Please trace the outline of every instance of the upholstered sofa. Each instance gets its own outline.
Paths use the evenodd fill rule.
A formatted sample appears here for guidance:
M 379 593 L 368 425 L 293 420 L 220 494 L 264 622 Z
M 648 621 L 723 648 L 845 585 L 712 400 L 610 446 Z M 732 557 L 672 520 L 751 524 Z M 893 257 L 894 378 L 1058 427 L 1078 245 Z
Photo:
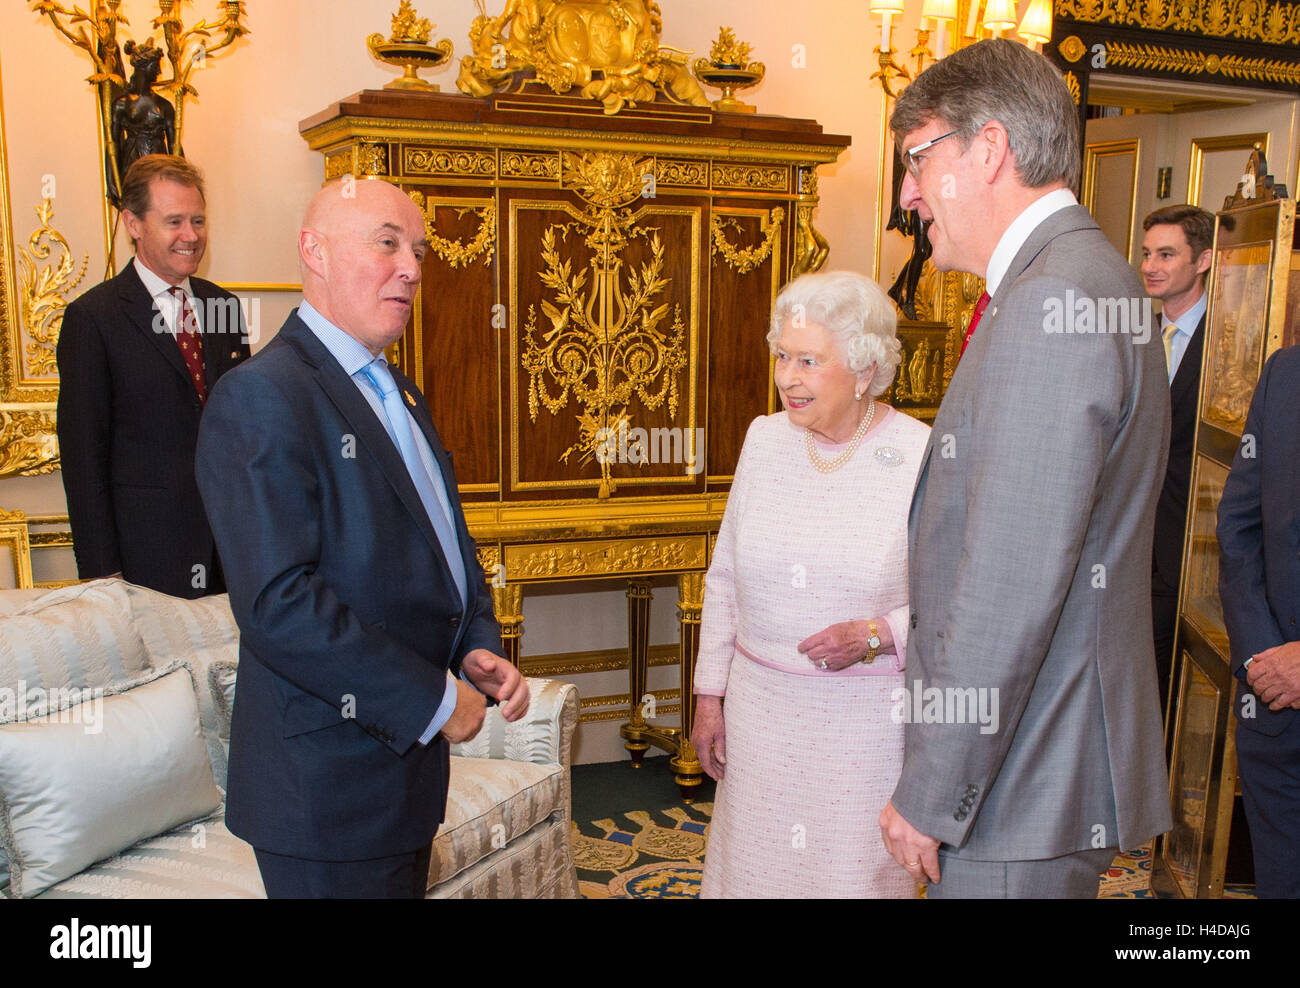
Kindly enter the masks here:
M 116 580 L 101 580 L 51 591 L 0 591 L 0 894 L 8 898 L 171 898 L 262 897 L 264 893 L 252 849 L 223 827 L 223 803 L 230 711 L 237 679 L 238 634 L 225 596 L 187 602 Z M 577 885 L 570 840 L 570 774 L 572 738 L 577 719 L 577 690 L 571 685 L 531 678 L 531 709 L 522 722 L 507 724 L 494 709 L 474 741 L 454 747 L 447 817 L 433 844 L 428 897 L 577 897 Z

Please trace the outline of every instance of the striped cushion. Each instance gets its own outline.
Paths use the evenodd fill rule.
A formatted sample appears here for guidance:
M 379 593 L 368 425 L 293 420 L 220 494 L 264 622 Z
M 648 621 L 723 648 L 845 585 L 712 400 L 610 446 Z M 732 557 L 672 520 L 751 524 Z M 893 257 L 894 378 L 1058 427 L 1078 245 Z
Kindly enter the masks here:
M 145 841 L 107 860 L 100 862 L 44 892 L 39 898 L 68 899 L 109 898 L 262 898 L 265 894 L 252 847 L 228 832 L 219 813 L 199 823 L 184 826 Z
M 154 665 L 160 666 L 195 651 L 205 649 L 238 648 L 238 631 L 230 607 L 228 595 L 211 596 L 193 600 L 180 599 L 132 584 L 122 584 L 127 594 L 135 626 Z
M 451 785 L 445 819 L 434 841 L 430 866 L 429 887 L 444 882 L 517 839 L 554 813 L 560 821 L 565 818 L 561 780 L 568 774 L 560 765 L 540 765 L 524 762 L 451 756 Z
M 40 596 L 0 622 L 0 686 L 15 690 L 21 680 L 28 689 L 107 687 L 113 683 L 137 679 L 153 667 L 141 637 L 131 623 L 131 611 L 125 583 L 106 580 L 62 588 Z

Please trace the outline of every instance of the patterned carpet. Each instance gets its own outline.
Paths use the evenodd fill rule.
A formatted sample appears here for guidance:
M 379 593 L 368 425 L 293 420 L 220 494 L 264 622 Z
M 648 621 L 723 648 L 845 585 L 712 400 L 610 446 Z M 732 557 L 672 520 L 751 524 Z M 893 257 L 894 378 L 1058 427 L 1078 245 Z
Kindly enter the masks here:
M 581 894 L 586 898 L 691 899 L 698 896 L 713 802 L 703 800 L 688 806 L 677 800 L 666 758 L 649 759 L 640 771 L 625 764 L 574 767 L 574 782 L 574 849 Z M 1155 898 L 1150 888 L 1151 846 L 1120 854 L 1103 880 L 1098 898 Z M 1253 898 L 1253 886 L 1227 885 L 1224 898 Z M 613 808 L 630 800 L 667 807 L 656 810 L 633 809 L 620 811 Z M 712 787 L 704 789 L 700 795 L 712 798 Z

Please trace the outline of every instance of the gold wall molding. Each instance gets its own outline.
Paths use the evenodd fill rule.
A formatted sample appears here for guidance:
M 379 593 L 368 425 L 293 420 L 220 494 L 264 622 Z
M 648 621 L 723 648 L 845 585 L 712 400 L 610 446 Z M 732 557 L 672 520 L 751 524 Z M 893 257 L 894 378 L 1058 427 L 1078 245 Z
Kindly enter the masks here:
M 1270 133 L 1250 133 L 1235 135 L 1222 135 L 1192 139 L 1190 146 L 1188 187 L 1186 202 L 1191 205 L 1201 206 L 1200 195 L 1205 158 L 1208 153 L 1237 150 L 1248 153 L 1259 145 L 1267 160 L 1270 149 Z
M 738 248 L 727 240 L 725 231 L 728 227 L 740 231 L 740 225 L 734 213 L 718 209 L 713 212 L 711 222 L 712 253 L 723 258 L 727 264 L 740 274 L 747 274 L 761 265 L 771 256 L 778 239 L 785 215 L 784 208 L 774 207 L 769 214 L 760 213 L 760 230 L 764 235 L 763 241 L 750 247 Z
M 1216 38 L 1234 38 L 1274 45 L 1300 44 L 1300 4 L 1270 0 L 1055 0 L 1055 12 L 1080 22 L 1142 28 L 1147 30 L 1199 34 Z
M 1097 185 L 1101 162 L 1109 158 L 1131 158 L 1129 181 L 1127 190 L 1129 205 L 1123 252 L 1125 257 L 1130 256 L 1136 222 L 1140 168 L 1140 140 L 1135 138 L 1093 143 L 1085 145 L 1080 203 L 1093 213 L 1097 201 Z
M 703 569 L 706 563 L 706 538 L 702 535 L 635 540 L 611 539 L 586 542 L 559 542 L 544 546 L 505 546 L 505 569 L 510 579 L 538 579 L 552 577 L 578 578 L 647 573 L 673 572 L 689 569 Z
M 7 146 L 2 97 L 0 93 L 0 477 L 46 475 L 59 467 L 59 453 L 55 423 L 56 377 L 34 378 L 28 357 L 35 358 L 35 366 L 47 368 L 62 312 L 62 299 L 50 290 L 57 283 L 67 284 L 67 277 L 61 274 L 65 263 L 73 271 L 71 248 L 49 267 L 35 265 L 48 250 L 51 234 L 55 243 L 66 247 L 66 240 L 49 226 L 42 210 L 49 210 L 46 203 L 36 209 L 43 222 L 29 241 L 29 255 L 18 254 L 20 265 L 33 264 L 30 283 L 42 305 L 36 316 L 37 337 L 25 336 L 23 328 L 33 307 L 22 307 L 15 275 L 7 159 Z
M 1261 57 L 1247 58 L 1237 55 L 1224 56 L 1189 49 L 1111 41 L 1106 43 L 1107 68 L 1126 68 L 1141 71 L 1161 71 L 1188 74 L 1219 74 L 1233 79 L 1291 86 L 1300 85 L 1300 62 Z
M 579 698 L 580 711 L 579 722 L 585 723 L 624 719 L 632 705 L 632 699 L 629 693 Z M 681 713 L 680 703 L 674 702 L 680 699 L 680 690 L 676 688 L 645 691 L 653 696 L 656 702 L 653 720 Z M 609 707 L 614 709 L 598 710 L 602 707 Z
M 28 533 L 28 524 L 24 512 L 0 509 L 0 547 L 7 550 L 11 559 L 15 582 L 14 589 L 30 589 L 34 587 L 33 576 L 31 565 L 31 550 Z
M 50 384 L 32 379 L 57 375 L 56 348 L 67 296 L 83 279 L 89 260 L 89 253 L 85 254 L 79 266 L 75 263 L 75 256 L 63 235 L 52 226 L 53 201 L 46 197 L 35 209 L 40 225 L 29 237 L 27 246 L 17 248 L 23 324 L 27 339 L 18 360 L 22 370 L 18 384 Z

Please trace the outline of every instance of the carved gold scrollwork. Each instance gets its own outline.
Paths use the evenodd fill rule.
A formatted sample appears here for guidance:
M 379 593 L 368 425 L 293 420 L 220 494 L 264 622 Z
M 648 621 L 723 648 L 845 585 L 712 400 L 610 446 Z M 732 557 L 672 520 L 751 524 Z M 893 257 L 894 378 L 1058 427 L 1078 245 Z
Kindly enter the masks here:
M 559 156 L 553 152 L 542 153 L 513 151 L 501 153 L 501 169 L 503 176 L 552 180 L 558 178 L 560 173 Z
M 480 14 L 474 20 L 469 31 L 473 54 L 462 58 L 458 85 L 462 92 L 480 97 L 509 88 L 522 80 L 522 73 L 532 69 L 536 79 L 560 95 L 580 86 L 581 97 L 601 100 L 608 115 L 641 101 L 655 101 L 657 91 L 673 102 L 708 107 L 707 100 L 685 65 L 686 56 L 660 45 L 662 18 L 655 0 L 507 0 L 503 12 L 495 18 L 487 15 L 484 0 L 479 1 Z
M 1064 73 L 1064 80 L 1076 106 L 1080 104 L 1081 96 L 1081 91 L 1080 84 L 1077 77 L 1073 71 L 1068 71 Z
M 409 174 L 440 174 L 471 177 L 492 177 L 496 170 L 495 156 L 491 153 L 464 149 L 442 149 L 407 147 L 404 156 L 404 169 Z
M 51 473 L 60 466 L 54 409 L 19 409 L 0 411 L 0 477 L 17 475 L 32 476 Z
M 25 347 L 27 373 L 33 376 L 44 376 L 56 373 L 56 346 L 66 303 L 65 294 L 75 289 L 84 276 L 89 257 L 87 252 L 78 269 L 72 251 L 63 235 L 52 226 L 53 210 L 52 200 L 46 198 L 35 209 L 41 224 L 29 237 L 28 247 L 17 248 L 24 324 L 28 340 Z M 37 264 L 50 258 L 52 247 L 57 249 L 56 259 L 47 265 Z
M 659 184 L 666 186 L 683 186 L 701 188 L 707 188 L 709 183 L 709 166 L 708 161 L 660 158 L 657 162 L 656 177 Z
M 787 168 L 779 166 L 757 166 L 716 163 L 712 167 L 712 180 L 715 188 L 754 189 L 769 191 L 787 191 L 789 175 Z
M 1233 37 L 1276 45 L 1300 43 L 1300 5 L 1274 0 L 1151 0 L 1145 3 L 1131 0 L 1056 0 L 1055 11 L 1081 22 L 1135 26 L 1155 31 L 1193 32 L 1219 38 Z
M 388 158 L 387 147 L 382 144 L 368 144 L 359 145 L 357 160 L 360 174 L 368 176 L 381 176 L 388 174 Z
M 766 261 L 771 254 L 779 235 L 785 214 L 782 207 L 774 207 L 770 215 L 770 223 L 765 217 L 763 225 L 766 234 L 762 243 L 747 248 L 739 248 L 727 241 L 724 228 L 729 227 L 740 230 L 739 222 L 734 218 L 723 218 L 715 213 L 712 218 L 711 229 L 713 254 L 722 256 L 729 266 L 741 274 L 749 273 Z
M 631 426 L 633 398 L 650 411 L 666 402 L 670 418 L 676 418 L 680 372 L 687 362 L 681 307 L 655 301 L 668 290 L 671 280 L 664 277 L 665 250 L 658 228 L 639 225 L 628 204 L 639 196 L 650 162 L 604 152 L 585 155 L 565 153 L 563 184 L 589 204 L 572 222 L 551 224 L 542 234 L 540 279 L 552 297 L 542 299 L 541 310 L 551 328 L 540 330 L 536 306 L 530 306 L 523 332 L 522 368 L 529 373 L 529 418 L 535 423 L 541 406 L 557 416 L 572 396 L 584 409 L 578 417 L 580 438 L 559 456 L 563 463 L 575 452 L 581 465 L 597 459 L 601 469 L 599 497 L 608 497 L 617 487 L 610 474 L 609 440 Z M 582 235 L 593 263 L 574 273 L 571 258 L 562 256 L 562 246 L 571 234 Z M 636 239 L 648 247 L 649 260 L 623 274 L 623 250 Z M 560 389 L 555 396 L 549 391 L 547 380 Z
M 497 217 L 495 203 L 487 203 L 479 207 L 467 206 L 457 210 L 457 216 L 462 217 L 467 213 L 472 212 L 479 217 L 479 228 L 473 239 L 467 244 L 459 240 L 450 240 L 439 235 L 435 228 L 435 204 L 426 204 L 424 195 L 417 191 L 409 194 L 425 214 L 425 226 L 431 250 L 453 268 L 466 267 L 481 255 L 485 265 L 490 264 L 494 255 L 497 230 Z
M 1185 49 L 1172 49 L 1161 46 L 1108 42 L 1106 46 L 1107 66 L 1146 70 L 1178 72 L 1189 74 L 1219 73 L 1232 78 L 1290 85 L 1300 84 L 1300 62 L 1286 62 L 1278 59 L 1246 58 L 1236 55 L 1223 56 Z
M 517 578 L 570 577 L 662 572 L 671 572 L 682 569 L 697 569 L 704 566 L 704 536 L 689 536 L 675 539 L 615 540 L 560 544 L 544 547 L 507 547 L 507 563 L 510 573 Z
M 499 546 L 493 545 L 478 545 L 476 549 L 477 558 L 481 567 L 490 579 L 501 560 L 501 551 Z

